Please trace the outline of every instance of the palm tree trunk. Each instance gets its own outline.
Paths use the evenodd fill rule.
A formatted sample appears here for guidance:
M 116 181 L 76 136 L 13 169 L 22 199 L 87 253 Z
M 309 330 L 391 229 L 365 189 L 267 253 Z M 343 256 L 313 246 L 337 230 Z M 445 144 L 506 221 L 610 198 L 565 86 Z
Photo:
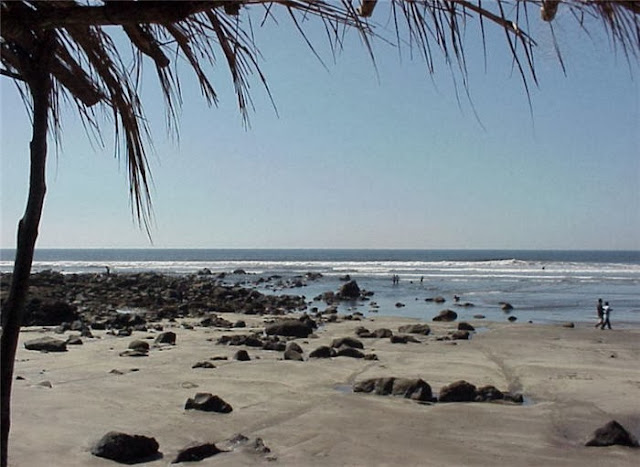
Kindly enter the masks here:
M 11 392 L 16 351 L 29 284 L 29 279 L 46 189 L 45 173 L 47 150 L 48 119 L 51 101 L 50 100 L 52 85 L 51 77 L 44 62 L 35 66 L 34 72 L 28 82 L 33 101 L 33 114 L 32 137 L 30 145 L 30 169 L 29 192 L 25 214 L 18 224 L 17 245 L 14 267 L 9 294 L 2 310 L 1 364 L 1 466 L 6 467 L 8 460 L 8 442 L 10 427 Z M 41 57 L 51 48 L 44 40 L 42 44 Z

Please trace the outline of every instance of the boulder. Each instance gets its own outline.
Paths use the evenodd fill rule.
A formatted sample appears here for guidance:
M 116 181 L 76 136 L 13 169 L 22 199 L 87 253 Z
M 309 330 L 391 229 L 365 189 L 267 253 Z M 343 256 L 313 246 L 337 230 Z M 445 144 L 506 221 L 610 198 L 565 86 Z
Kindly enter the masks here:
M 67 345 L 83 345 L 83 341 L 82 340 L 79 336 L 69 336 L 67 340 L 66 341 Z
M 274 335 L 295 337 L 304 338 L 308 337 L 312 333 L 312 329 L 307 324 L 295 319 L 289 319 L 283 320 L 271 324 L 266 327 L 265 332 L 268 335 Z
M 156 338 L 154 342 L 157 344 L 168 344 L 175 345 L 176 341 L 176 335 L 174 332 L 170 331 L 166 331 L 159 334 Z
M 238 361 L 250 361 L 251 359 L 247 351 L 243 349 L 241 349 L 236 352 L 233 358 Z
M 476 393 L 475 402 L 481 402 L 499 400 L 505 400 L 505 394 L 492 385 L 488 385 L 477 389 Z
M 468 340 L 470 335 L 470 332 L 466 330 L 457 330 L 451 334 L 451 338 L 454 340 Z
M 309 355 L 310 358 L 328 358 L 332 357 L 336 355 L 336 351 L 333 349 L 327 346 L 321 346 L 316 349 L 312 351 Z
M 401 326 L 397 329 L 401 333 L 410 334 L 414 334 L 429 335 L 431 330 L 427 324 L 421 323 L 417 323 L 415 324 L 410 324 Z
M 639 445 L 638 440 L 621 425 L 617 421 L 613 420 L 605 425 L 595 430 L 585 444 L 587 446 L 596 446 L 598 447 L 616 445 L 620 445 L 637 448 Z
M 218 449 L 214 443 L 205 443 L 203 444 L 197 444 L 191 445 L 179 451 L 178 455 L 171 463 L 192 462 L 196 462 L 213 456 L 224 451 Z
M 470 324 L 466 322 L 459 322 L 458 325 L 457 329 L 463 331 L 468 331 L 472 332 L 475 331 L 475 327 Z
M 510 303 L 504 302 L 500 302 L 501 310 L 507 312 L 508 312 L 514 309 L 514 308 Z
M 393 332 L 389 329 L 385 328 L 381 328 L 376 330 L 372 333 L 378 338 L 389 338 L 393 336 Z
M 356 281 L 354 280 L 350 280 L 341 286 L 339 291 L 337 295 L 339 299 L 347 300 L 351 300 L 359 298 L 361 294 L 361 291 Z
M 337 357 L 341 357 L 341 356 L 345 357 L 358 358 L 364 358 L 365 356 L 362 352 L 355 348 L 346 346 L 343 346 L 337 350 L 336 355 Z
M 451 322 L 456 320 L 457 318 L 457 313 L 451 310 L 447 309 L 440 311 L 438 315 L 432 319 L 434 321 Z
M 143 340 L 138 340 L 133 341 L 129 344 L 128 349 L 141 351 L 144 352 L 148 352 L 150 347 L 148 342 Z
M 216 395 L 212 395 L 211 393 L 197 393 L 194 397 L 187 400 L 185 404 L 185 410 L 197 410 L 210 412 L 229 413 L 232 411 L 232 406 Z
M 304 359 L 302 353 L 292 348 L 287 348 L 284 353 L 284 360 L 300 361 L 304 361 Z
M 331 347 L 335 348 L 344 347 L 344 346 L 349 347 L 360 349 L 364 349 L 364 346 L 362 342 L 352 337 L 340 337 L 342 338 L 337 338 L 332 341 Z
M 286 346 L 286 350 L 290 350 L 303 354 L 304 352 L 303 350 L 298 343 L 294 342 L 289 342 Z
M 158 442 L 154 438 L 141 435 L 131 435 L 124 433 L 112 431 L 104 435 L 100 440 L 95 443 L 91 449 L 91 453 L 95 456 L 113 460 L 120 463 L 131 464 L 145 461 L 157 458 L 159 454 L 158 450 L 159 446 Z
M 27 341 L 24 345 L 27 350 L 31 350 L 47 352 L 63 352 L 67 351 L 67 344 L 65 341 L 51 337 L 46 336 L 44 337 L 38 338 Z
M 463 380 L 461 380 L 441 388 L 438 398 L 439 402 L 471 402 L 476 400 L 476 386 Z

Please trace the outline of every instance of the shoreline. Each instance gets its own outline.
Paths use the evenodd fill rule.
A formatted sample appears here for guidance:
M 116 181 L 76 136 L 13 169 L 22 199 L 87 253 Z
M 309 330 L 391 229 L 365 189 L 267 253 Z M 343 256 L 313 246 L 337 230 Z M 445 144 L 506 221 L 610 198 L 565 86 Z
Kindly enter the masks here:
M 259 332 L 279 316 L 227 314 L 225 319 L 246 321 L 246 328 L 201 327 L 195 319 L 162 320 L 163 329 L 177 333 L 175 346 L 152 347 L 147 357 L 119 357 L 133 339 L 153 340 L 161 331 L 134 331 L 130 336 L 118 337 L 101 330 L 64 353 L 42 353 L 24 349 L 24 342 L 42 334 L 62 337 L 40 328 L 25 328 L 21 334 L 16 364 L 14 391 L 10 465 L 45 465 L 58 458 L 69 466 L 108 466 L 116 463 L 90 455 L 89 446 L 109 430 L 156 437 L 164 457 L 141 465 L 167 465 L 181 448 L 193 442 L 212 442 L 222 445 L 237 433 L 263 440 L 270 450 L 268 455 L 244 450 L 220 454 L 194 465 L 409 465 L 541 465 L 636 465 L 638 451 L 627 447 L 585 448 L 585 437 L 613 418 L 638 437 L 640 433 L 640 411 L 636 403 L 640 388 L 640 329 L 601 331 L 579 324 L 574 328 L 546 325 L 482 322 L 488 329 L 467 340 L 438 340 L 457 329 L 457 323 L 430 323 L 430 335 L 413 335 L 418 342 L 394 344 L 387 338 L 358 338 L 355 330 L 362 325 L 368 329 L 387 328 L 397 334 L 400 325 L 420 322 L 416 319 L 381 316 L 348 319 L 340 315 L 336 322 L 325 323 L 309 337 L 293 339 L 303 350 L 304 361 L 284 361 L 282 352 L 251 347 L 216 344 L 218 337 Z M 502 390 L 521 391 L 528 403 L 522 405 L 487 402 L 421 404 L 404 398 L 349 392 L 353 384 L 368 378 L 393 376 L 424 379 L 437 394 L 444 385 L 463 379 L 478 386 L 490 384 Z M 364 344 L 364 354 L 375 353 L 378 360 L 343 357 L 324 359 L 308 358 L 311 350 L 346 336 L 357 338 Z M 212 392 L 234 406 L 230 414 L 184 411 L 184 402 L 196 392 Z M 250 361 L 232 359 L 238 349 L 248 350 Z M 194 362 L 209 360 L 216 368 L 192 368 Z

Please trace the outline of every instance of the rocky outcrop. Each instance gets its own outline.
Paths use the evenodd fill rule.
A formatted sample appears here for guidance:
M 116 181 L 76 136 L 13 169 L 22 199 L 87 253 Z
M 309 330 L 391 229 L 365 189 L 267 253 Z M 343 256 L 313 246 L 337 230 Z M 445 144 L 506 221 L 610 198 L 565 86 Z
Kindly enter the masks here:
M 305 322 L 293 319 L 288 319 L 286 320 L 282 320 L 268 325 L 265 329 L 265 333 L 268 335 L 274 335 L 304 338 L 308 337 L 314 330 Z
M 421 379 L 415 379 L 388 377 L 386 378 L 378 378 L 368 379 L 355 384 L 353 387 L 354 392 L 358 392 L 373 393 L 377 395 L 390 395 L 399 396 L 410 399 L 423 402 L 433 402 L 432 391 L 430 385 Z
M 463 380 L 460 380 L 449 385 L 442 387 L 439 393 L 438 402 L 470 402 L 475 401 L 476 395 L 476 386 Z

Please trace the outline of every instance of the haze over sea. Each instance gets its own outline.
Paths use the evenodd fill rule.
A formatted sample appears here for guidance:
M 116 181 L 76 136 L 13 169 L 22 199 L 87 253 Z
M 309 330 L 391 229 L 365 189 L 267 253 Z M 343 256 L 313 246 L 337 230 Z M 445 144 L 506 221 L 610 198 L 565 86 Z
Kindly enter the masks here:
M 614 327 L 640 327 L 640 251 L 476 250 L 420 250 L 244 249 L 41 249 L 36 251 L 33 272 L 50 269 L 66 273 L 88 273 L 105 274 L 107 265 L 112 273 L 156 272 L 166 274 L 194 274 L 206 268 L 214 274 L 226 273 L 223 281 L 228 284 L 240 284 L 269 293 L 285 293 L 305 296 L 310 304 L 322 310 L 326 305 L 313 299 L 325 291 L 338 291 L 345 274 L 355 279 L 360 287 L 374 293 L 369 302 L 342 304 L 340 312 L 360 311 L 366 315 L 373 314 L 413 317 L 429 321 L 442 309 L 449 308 L 457 312 L 460 320 L 472 320 L 474 315 L 481 314 L 491 321 L 506 321 L 509 316 L 517 316 L 517 322 L 552 323 L 571 321 L 582 323 L 595 322 L 595 303 L 600 296 L 613 307 L 612 322 Z M 0 273 L 12 272 L 14 250 L 3 248 L 0 252 Z M 514 310 L 508 315 L 500 309 L 500 301 L 513 304 Z M 447 301 L 441 305 L 424 299 L 443 296 Z M 306 273 L 319 273 L 323 276 L 316 280 L 307 280 Z M 460 304 L 471 303 L 469 307 L 456 306 L 453 295 L 460 295 Z M 400 283 L 393 285 L 392 275 L 399 275 Z M 264 282 L 259 279 L 281 276 Z M 246 274 L 232 273 L 242 269 Z

